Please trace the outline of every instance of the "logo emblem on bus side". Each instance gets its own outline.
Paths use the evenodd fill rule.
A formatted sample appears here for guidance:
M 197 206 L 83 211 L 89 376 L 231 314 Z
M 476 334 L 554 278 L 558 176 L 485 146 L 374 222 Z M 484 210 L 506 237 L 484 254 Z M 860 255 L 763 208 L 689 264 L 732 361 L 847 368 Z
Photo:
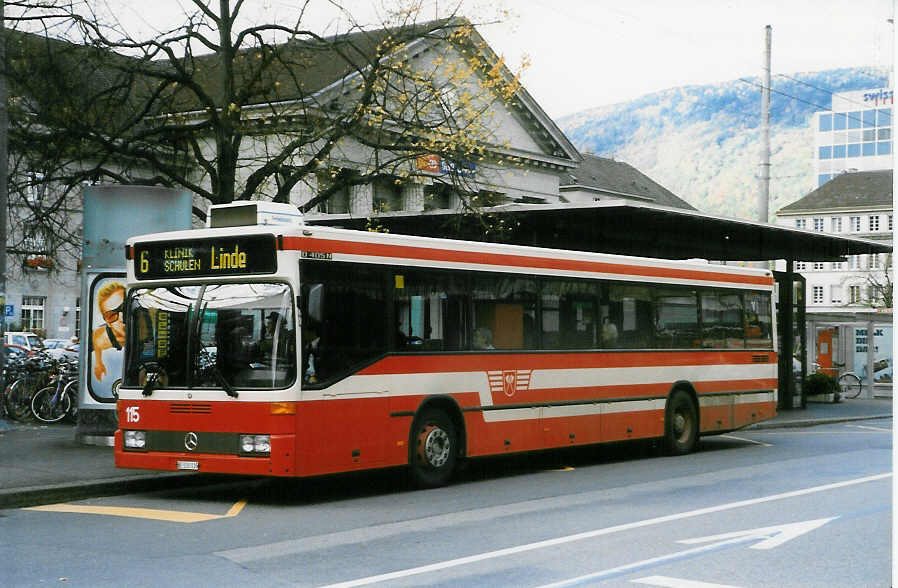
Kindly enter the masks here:
M 491 393 L 495 395 L 502 393 L 507 397 L 511 398 L 518 392 L 526 392 L 529 388 L 531 376 L 533 370 L 497 370 L 487 372 Z
M 198 435 L 194 432 L 188 432 L 185 436 L 184 441 L 184 445 L 187 451 L 194 451 L 198 446 Z

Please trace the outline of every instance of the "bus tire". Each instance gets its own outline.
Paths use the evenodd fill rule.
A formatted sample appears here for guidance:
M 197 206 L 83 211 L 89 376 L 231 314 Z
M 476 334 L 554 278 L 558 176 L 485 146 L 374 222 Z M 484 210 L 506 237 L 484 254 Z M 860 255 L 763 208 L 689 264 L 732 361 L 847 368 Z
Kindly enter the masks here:
M 425 408 L 414 421 L 410 437 L 410 467 L 412 480 L 418 488 L 432 488 L 445 485 L 451 477 L 455 467 L 458 450 L 458 436 L 452 421 L 444 411 L 434 408 Z
M 695 449 L 698 439 L 698 416 L 695 404 L 690 395 L 685 391 L 680 389 L 673 392 L 668 401 L 665 413 L 665 432 L 664 443 L 666 451 L 669 455 L 682 455 L 690 453 Z

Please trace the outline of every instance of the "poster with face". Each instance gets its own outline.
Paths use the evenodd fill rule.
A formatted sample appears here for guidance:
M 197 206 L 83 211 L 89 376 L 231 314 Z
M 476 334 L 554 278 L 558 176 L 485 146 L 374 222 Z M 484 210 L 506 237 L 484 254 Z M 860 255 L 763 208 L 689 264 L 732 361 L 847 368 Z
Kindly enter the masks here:
M 109 400 L 114 398 L 122 377 L 122 366 L 124 355 L 125 334 L 124 311 L 126 289 L 124 283 L 124 277 L 99 276 L 92 284 L 90 293 L 91 307 L 91 317 L 89 337 L 88 373 L 89 391 L 96 400 Z

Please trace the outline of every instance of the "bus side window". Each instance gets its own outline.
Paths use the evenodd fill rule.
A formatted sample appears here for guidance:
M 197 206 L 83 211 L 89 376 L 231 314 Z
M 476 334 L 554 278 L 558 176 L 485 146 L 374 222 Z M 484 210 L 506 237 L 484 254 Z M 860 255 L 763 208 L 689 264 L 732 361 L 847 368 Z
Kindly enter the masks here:
M 643 285 L 623 284 L 610 284 L 609 289 L 608 301 L 609 311 L 609 322 L 613 324 L 618 336 L 617 348 L 632 349 L 652 348 L 656 345 L 655 338 L 655 322 L 653 314 L 651 288 Z
M 480 335 L 473 342 L 475 348 L 491 348 L 484 342 L 487 338 L 486 333 L 491 335 L 491 346 L 496 349 L 534 349 L 537 343 L 536 314 L 537 286 L 535 280 L 525 278 L 486 274 L 474 276 L 472 280 L 473 316 L 473 333 Z
M 459 350 L 465 347 L 465 329 L 468 312 L 468 298 L 465 275 L 459 272 L 442 272 L 411 270 L 404 268 L 393 271 L 392 278 L 395 324 L 393 331 L 395 350 L 404 352 L 445 351 Z
M 702 343 L 701 334 L 699 330 L 698 307 L 697 293 L 690 288 L 672 286 L 656 288 L 654 302 L 654 322 L 656 347 L 670 349 L 684 349 L 701 347 Z

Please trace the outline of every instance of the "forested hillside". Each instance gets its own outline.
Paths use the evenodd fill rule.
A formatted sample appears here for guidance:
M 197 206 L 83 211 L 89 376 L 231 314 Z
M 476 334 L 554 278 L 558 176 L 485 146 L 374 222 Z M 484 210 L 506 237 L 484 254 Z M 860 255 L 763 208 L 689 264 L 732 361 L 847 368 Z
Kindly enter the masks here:
M 678 87 L 644 96 L 629 102 L 595 108 L 562 118 L 557 122 L 579 150 L 628 162 L 702 211 L 729 216 L 751 218 L 755 216 L 760 154 L 760 78 L 747 78 L 711 85 Z M 814 112 L 831 108 L 831 93 L 885 87 L 888 82 L 887 72 L 866 68 L 848 68 L 817 72 L 774 75 L 771 86 L 771 220 L 779 208 L 802 197 L 817 186 L 813 166 L 814 137 L 809 121 Z

